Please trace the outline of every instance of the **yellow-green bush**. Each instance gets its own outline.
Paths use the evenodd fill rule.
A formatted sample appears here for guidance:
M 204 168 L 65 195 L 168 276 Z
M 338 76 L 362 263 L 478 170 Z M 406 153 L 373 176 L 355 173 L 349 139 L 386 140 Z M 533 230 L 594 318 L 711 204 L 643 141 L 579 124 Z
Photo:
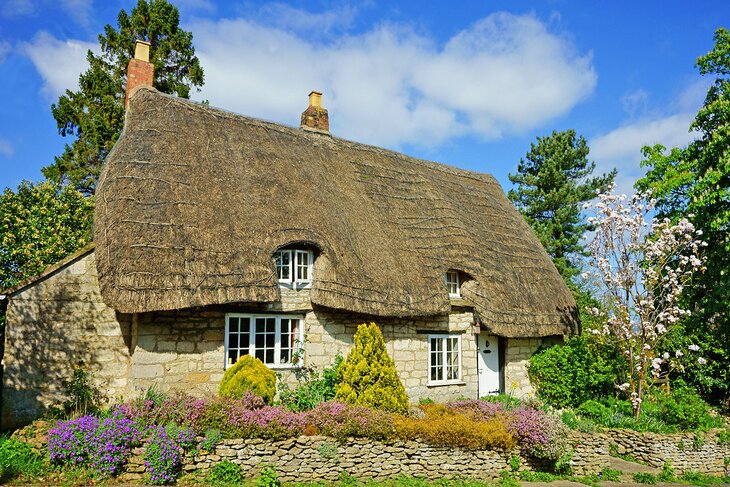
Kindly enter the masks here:
M 360 325 L 354 336 L 354 345 L 347 357 L 340 366 L 338 372 L 338 384 L 336 390 L 336 398 L 350 404 L 361 405 L 393 412 L 406 413 L 408 409 L 408 397 L 395 369 L 395 364 L 386 351 L 382 333 L 375 323 Z
M 403 440 L 418 438 L 437 446 L 458 447 L 476 449 L 497 449 L 508 450 L 515 446 L 515 440 L 500 420 L 476 421 L 460 414 L 436 414 L 422 419 L 417 419 L 400 416 L 395 418 L 396 435 Z
M 246 391 L 250 391 L 254 394 L 263 398 L 266 404 L 271 404 L 276 392 L 276 377 L 274 372 L 272 371 L 258 359 L 249 355 L 243 355 L 239 359 L 233 366 L 226 370 L 219 387 L 218 393 L 220 397 L 241 398 Z

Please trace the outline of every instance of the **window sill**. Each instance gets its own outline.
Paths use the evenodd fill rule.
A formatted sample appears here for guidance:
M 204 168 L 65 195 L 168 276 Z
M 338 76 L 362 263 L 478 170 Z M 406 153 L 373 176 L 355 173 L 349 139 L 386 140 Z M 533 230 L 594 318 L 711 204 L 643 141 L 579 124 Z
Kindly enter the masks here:
M 459 380 L 454 381 L 432 382 L 427 383 L 426 386 L 430 388 L 435 387 L 447 386 L 458 385 L 456 386 L 466 385 L 466 382 Z
M 294 283 L 294 284 L 287 282 L 278 282 L 279 289 L 280 288 L 284 288 L 294 290 L 296 291 L 304 289 L 309 289 L 313 286 L 311 282 L 301 283 Z

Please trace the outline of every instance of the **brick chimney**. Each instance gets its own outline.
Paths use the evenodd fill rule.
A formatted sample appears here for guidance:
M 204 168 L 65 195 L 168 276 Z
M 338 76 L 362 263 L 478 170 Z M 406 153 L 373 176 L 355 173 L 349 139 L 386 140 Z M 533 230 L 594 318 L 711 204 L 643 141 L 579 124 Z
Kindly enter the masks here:
M 312 91 L 309 95 L 309 105 L 305 111 L 301 114 L 301 128 L 325 133 L 329 133 L 328 111 L 321 106 L 322 92 Z
M 127 85 L 125 103 L 126 108 L 130 95 L 135 88 L 139 86 L 146 86 L 153 87 L 153 82 L 154 66 L 149 60 L 150 43 L 142 40 L 136 40 L 135 45 L 135 55 L 133 59 L 130 59 L 127 72 Z

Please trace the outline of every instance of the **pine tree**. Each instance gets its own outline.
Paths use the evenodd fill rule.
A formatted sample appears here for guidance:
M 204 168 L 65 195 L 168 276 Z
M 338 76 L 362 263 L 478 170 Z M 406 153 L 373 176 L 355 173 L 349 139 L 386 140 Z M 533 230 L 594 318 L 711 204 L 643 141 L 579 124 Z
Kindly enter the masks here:
M 408 409 L 408 397 L 396 371 L 394 361 L 389 356 L 385 347 L 383 335 L 375 323 L 360 325 L 354 336 L 354 346 L 340 366 L 338 372 L 338 383 L 336 391 L 336 398 L 351 404 L 361 405 L 393 412 L 406 413 Z
M 88 52 L 89 69 L 80 75 L 78 92 L 67 90 L 51 108 L 61 136 L 75 137 L 74 141 L 66 145 L 63 154 L 55 159 L 54 163 L 43 168 L 43 173 L 48 179 L 58 183 L 70 184 L 85 195 L 94 194 L 102 163 L 118 138 L 123 126 L 127 64 L 134 54 L 135 39 L 150 41 L 150 60 L 155 66 L 154 87 L 162 92 L 188 98 L 192 87 L 202 87 L 204 76 L 192 43 L 192 34 L 179 28 L 179 13 L 176 7 L 163 0 L 139 0 L 129 15 L 122 9 L 117 18 L 118 30 L 108 24 L 99 36 L 101 56 Z
M 509 174 L 509 180 L 517 185 L 516 189 L 510 190 L 508 196 L 533 229 L 563 278 L 572 287 L 571 278 L 581 272 L 575 256 L 586 252 L 580 240 L 583 235 L 590 227 L 581 214 L 582 203 L 595 198 L 597 190 L 605 191 L 613 182 L 616 174 L 615 170 L 597 177 L 589 178 L 595 168 L 595 163 L 588 161 L 589 150 L 584 136 L 577 136 L 573 129 L 562 132 L 553 131 L 551 135 L 537 138 L 537 143 L 533 143 L 525 159 L 520 159 L 517 174 Z

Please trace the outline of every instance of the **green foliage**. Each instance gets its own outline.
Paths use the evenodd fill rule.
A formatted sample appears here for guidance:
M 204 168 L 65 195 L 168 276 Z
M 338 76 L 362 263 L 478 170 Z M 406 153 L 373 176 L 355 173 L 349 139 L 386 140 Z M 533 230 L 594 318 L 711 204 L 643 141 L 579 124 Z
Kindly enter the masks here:
M 648 484 L 652 485 L 657 483 L 657 476 L 651 473 L 645 472 L 635 472 L 632 477 L 634 481 L 640 484 Z
M 340 366 L 338 372 L 338 382 L 336 390 L 336 398 L 350 404 L 369 406 L 378 409 L 406 414 L 408 407 L 408 398 L 404 388 L 397 374 L 394 363 L 387 353 L 382 333 L 375 323 L 360 325 L 354 336 L 354 345 L 347 357 Z
M 188 98 L 192 86 L 202 86 L 204 76 L 192 43 L 192 34 L 179 28 L 179 11 L 165 0 L 139 0 L 130 14 L 121 9 L 117 18 L 117 29 L 108 24 L 98 38 L 101 50 L 100 56 L 88 50 L 89 69 L 80 75 L 78 92 L 67 90 L 51 108 L 60 134 L 76 138 L 51 165 L 43 168 L 44 175 L 50 180 L 62 183 L 69 183 L 84 194 L 93 194 L 103 161 L 118 138 L 124 123 L 124 104 L 126 92 L 126 71 L 129 61 L 134 55 L 135 39 L 150 41 L 150 60 L 154 65 L 154 87 L 162 92 Z
M 581 204 L 594 198 L 598 189 L 605 190 L 613 182 L 616 171 L 596 177 L 590 178 L 596 163 L 587 161 L 589 150 L 584 136 L 578 136 L 573 129 L 562 132 L 553 131 L 551 136 L 537 137 L 537 143 L 533 143 L 525 159 L 521 159 L 516 174 L 509 174 L 510 181 L 517 185 L 516 189 L 510 190 L 508 196 L 533 229 L 564 279 L 569 282 L 571 278 L 579 273 L 580 267 L 574 257 L 586 251 L 580 241 L 583 234 L 590 228 L 581 215 Z
M 85 371 L 82 366 L 74 367 L 72 378 L 68 381 L 64 381 L 66 399 L 62 404 L 60 410 L 56 411 L 58 416 L 66 418 L 89 414 L 98 414 L 100 410 L 103 396 L 100 390 L 90 382 L 92 376 L 89 372 Z
M 707 269 L 684 289 L 684 299 L 693 315 L 684 318 L 685 335 L 699 346 L 708 363 L 702 367 L 695 365 L 688 368 L 683 376 L 705 396 L 719 404 L 730 397 L 730 325 L 728 307 L 730 299 L 730 240 L 727 235 L 730 224 L 730 79 L 730 32 L 722 27 L 715 32 L 713 50 L 698 58 L 696 64 L 701 75 L 715 78 L 691 127 L 699 136 L 685 148 L 673 148 L 668 151 L 660 145 L 643 148 L 644 160 L 641 164 L 648 169 L 646 175 L 635 184 L 639 190 L 651 190 L 652 196 L 657 199 L 657 216 L 675 221 L 685 216 L 703 233 L 702 238 L 708 244 L 704 251 Z
M 501 472 L 496 484 L 499 487 L 520 487 L 520 482 L 513 476 L 507 471 L 505 470 Z
M 297 412 L 313 409 L 316 405 L 334 398 L 336 393 L 337 379 L 338 371 L 343 358 L 339 353 L 335 358 L 334 364 L 330 367 L 324 369 L 321 377 L 313 368 L 303 368 L 296 372 L 299 383 L 298 387 L 291 389 L 284 381 L 279 381 L 277 385 L 279 394 L 280 402 L 292 411 Z
M 730 429 L 726 429 L 722 431 L 720 431 L 717 435 L 717 442 L 720 444 L 730 444 Z
M 241 485 L 243 484 L 245 479 L 242 471 L 239 465 L 227 460 L 223 460 L 210 468 L 206 477 L 207 484 L 216 487 L 231 487 Z
M 30 445 L 14 439 L 4 437 L 0 437 L 0 484 L 4 484 L 17 479 L 21 479 L 30 480 L 35 479 L 46 473 L 49 467 L 43 456 L 33 451 Z
M 693 390 L 687 387 L 673 389 L 671 393 L 658 395 L 657 400 L 660 410 L 660 417 L 668 424 L 676 426 L 680 429 L 685 430 L 705 429 L 716 426 L 722 426 L 721 422 L 711 416 L 709 405 Z
M 486 396 L 479 399 L 487 402 L 500 403 L 503 405 L 505 409 L 510 410 L 518 407 L 523 404 L 520 399 L 509 394 L 502 393 L 502 394 Z
M 572 473 L 572 467 L 571 463 L 573 458 L 574 453 L 571 449 L 561 454 L 555 462 L 554 469 L 557 474 L 564 475 L 568 475 Z
M 598 420 L 607 413 L 608 409 L 607 407 L 597 401 L 593 400 L 588 400 L 580 405 L 577 410 L 579 414 L 594 420 Z
M 517 455 L 512 455 L 510 458 L 509 462 L 511 471 L 516 472 L 518 471 L 521 465 L 521 460 L 519 456 Z
M 687 484 L 702 487 L 706 487 L 714 485 L 721 485 L 730 483 L 730 477 L 719 477 L 692 471 L 688 471 L 679 476 L 679 482 Z
M 85 198 L 76 191 L 47 182 L 36 184 L 25 181 L 18 187 L 16 193 L 7 188 L 0 197 L 0 290 L 10 287 L 29 277 L 38 274 L 48 266 L 59 261 L 83 246 L 90 241 L 93 209 L 93 200 Z
M 209 452 L 213 452 L 215 448 L 222 438 L 222 434 L 220 430 L 212 428 L 210 428 L 205 431 L 204 438 L 200 446 L 201 449 Z
M 569 407 L 575 407 L 592 397 L 603 397 L 611 394 L 617 378 L 614 368 L 597 353 L 596 348 L 586 336 L 575 336 L 568 339 L 564 345 L 558 345 L 539 351 L 530 358 L 528 370 L 531 381 L 535 385 L 539 397 L 551 406 L 560 408 Z
M 674 469 L 669 461 L 665 461 L 663 465 L 662 470 L 657 477 L 660 482 L 676 482 L 677 479 L 675 473 Z
M 262 398 L 267 404 L 271 404 L 276 392 L 276 377 L 273 371 L 272 371 L 257 358 L 249 355 L 242 355 L 234 365 L 226 370 L 220 384 L 218 394 L 218 396 L 241 399 L 246 391 L 250 391 Z
M 260 474 L 256 481 L 256 487 L 277 487 L 281 485 L 281 483 L 278 478 L 276 467 L 272 465 L 264 465 L 261 470 Z
M 604 467 L 600 472 L 600 476 L 601 480 L 605 481 L 614 482 L 619 482 L 621 479 L 622 471 L 608 467 Z

